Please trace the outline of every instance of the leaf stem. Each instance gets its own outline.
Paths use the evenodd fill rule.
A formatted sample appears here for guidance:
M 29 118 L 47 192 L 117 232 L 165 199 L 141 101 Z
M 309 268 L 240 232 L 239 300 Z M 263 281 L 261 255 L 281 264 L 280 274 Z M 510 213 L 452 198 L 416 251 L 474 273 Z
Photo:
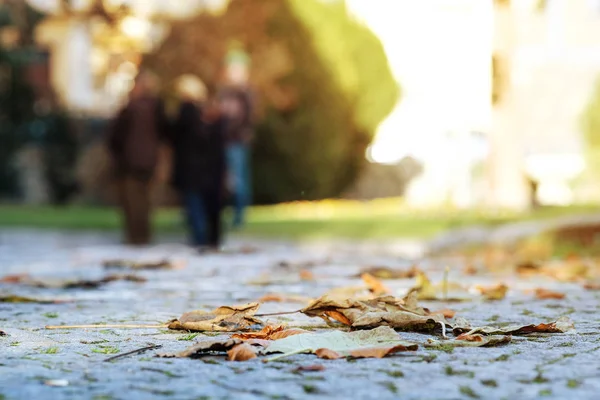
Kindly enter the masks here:
M 297 311 L 280 312 L 274 313 L 270 313 L 256 314 L 253 316 L 260 317 L 272 316 L 287 315 L 294 314 L 302 311 L 300 310 L 295 310 Z
M 153 345 L 155 344 L 131 351 L 113 356 L 108 358 L 104 360 L 104 362 L 108 362 L 132 355 L 140 354 L 149 350 L 152 350 L 157 349 L 162 347 L 162 345 Z
M 45 326 L 45 329 L 51 329 L 49 330 L 58 329 L 83 329 L 106 328 L 138 329 L 149 328 L 166 328 L 169 326 L 165 324 L 159 325 L 149 325 L 127 324 L 123 325 L 115 324 L 112 325 L 108 324 L 94 324 L 92 325 L 65 325 L 53 326 L 51 325 Z
M 313 350 L 304 348 L 303 349 L 297 350 L 290 352 L 282 354 L 269 358 L 263 359 L 263 363 L 266 363 L 279 360 L 287 357 L 299 354 L 308 353 L 306 352 L 310 352 Z

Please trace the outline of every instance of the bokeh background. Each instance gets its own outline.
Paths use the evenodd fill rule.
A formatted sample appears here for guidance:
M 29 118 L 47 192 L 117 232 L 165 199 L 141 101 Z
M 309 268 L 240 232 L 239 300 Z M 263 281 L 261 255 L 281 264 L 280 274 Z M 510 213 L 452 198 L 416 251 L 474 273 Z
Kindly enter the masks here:
M 171 104 L 173 79 L 184 73 L 196 74 L 214 91 L 223 78 L 223 68 L 231 59 L 247 64 L 258 101 L 257 137 L 253 145 L 254 204 L 245 233 L 282 236 L 378 236 L 431 235 L 449 227 L 595 210 L 600 197 L 600 1 L 593 0 L 1 0 L 0 9 L 0 226 L 111 229 L 119 226 L 104 139 L 107 124 L 125 100 L 138 70 L 148 67 L 161 77 L 163 97 Z M 170 151 L 165 147 L 157 180 L 157 228 L 167 231 L 182 229 L 176 200 L 168 185 Z

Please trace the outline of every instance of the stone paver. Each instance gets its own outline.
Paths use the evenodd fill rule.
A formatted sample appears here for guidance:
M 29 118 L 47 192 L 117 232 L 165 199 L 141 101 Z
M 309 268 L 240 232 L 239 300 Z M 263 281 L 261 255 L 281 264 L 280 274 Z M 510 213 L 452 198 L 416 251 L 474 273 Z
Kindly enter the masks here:
M 243 363 L 229 362 L 222 357 L 210 357 L 198 360 L 153 358 L 157 350 L 111 362 L 103 362 L 113 352 L 122 353 L 152 344 L 162 344 L 161 352 L 181 351 L 194 342 L 182 340 L 186 335 L 159 329 L 101 329 L 45 330 L 47 324 L 161 324 L 187 311 L 252 301 L 267 293 L 288 293 L 315 297 L 332 288 L 362 284 L 360 280 L 352 277 L 363 267 L 377 265 L 408 269 L 413 261 L 372 247 L 348 246 L 295 246 L 278 243 L 256 242 L 257 252 L 249 254 L 196 255 L 173 239 L 147 249 L 130 249 L 117 244 L 117 237 L 104 234 L 64 234 L 27 231 L 2 231 L 0 235 L 0 274 L 30 273 L 36 277 L 101 277 L 107 273 L 101 266 L 102 260 L 120 258 L 157 260 L 166 257 L 188 261 L 185 270 L 147 271 L 139 273 L 148 279 L 147 283 L 115 282 L 97 290 L 72 290 L 36 289 L 0 284 L 0 292 L 73 301 L 62 304 L 0 304 L 0 329 L 9 335 L 0 337 L 0 399 L 294 399 L 317 398 L 386 399 L 460 399 L 464 398 L 513 399 L 556 398 L 597 399 L 600 388 L 600 363 L 599 294 L 582 290 L 579 285 L 524 281 L 508 276 L 501 278 L 513 289 L 505 300 L 493 303 L 479 301 L 453 304 L 424 304 L 433 309 L 450 307 L 475 324 L 548 322 L 566 314 L 575 322 L 577 333 L 514 338 L 514 342 L 504 347 L 456 349 L 451 353 L 425 348 L 379 360 L 372 359 L 324 361 L 310 355 L 300 355 L 268 364 L 255 360 Z M 451 279 L 467 283 L 495 283 L 500 277 L 460 277 L 460 260 L 437 260 L 420 262 L 434 280 L 440 279 L 444 266 L 451 266 Z M 567 292 L 567 300 L 536 301 L 520 290 L 540 286 Z M 310 268 L 316 281 L 301 281 L 298 266 L 279 266 L 280 261 L 294 263 L 316 261 Z M 295 315 L 272 320 L 300 326 L 320 326 L 322 321 Z M 299 304 L 269 303 L 261 306 L 261 313 L 295 310 Z M 411 279 L 385 282 L 400 296 L 414 283 Z M 299 365 L 322 364 L 327 368 L 323 372 L 303 373 L 293 372 Z M 402 337 L 424 344 L 430 335 L 401 333 Z M 268 285 L 249 285 L 266 273 L 275 281 Z M 68 386 L 50 387 L 43 383 L 48 380 L 67 380 Z M 210 336 L 200 334 L 195 341 Z M 233 249 L 245 243 L 232 243 Z

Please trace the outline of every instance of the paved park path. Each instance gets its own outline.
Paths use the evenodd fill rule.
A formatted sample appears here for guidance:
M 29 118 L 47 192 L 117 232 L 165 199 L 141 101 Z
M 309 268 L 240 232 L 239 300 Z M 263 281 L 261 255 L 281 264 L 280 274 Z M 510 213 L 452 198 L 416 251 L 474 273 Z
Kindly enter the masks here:
M 469 399 L 525 399 L 546 398 L 598 399 L 600 388 L 600 292 L 584 291 L 580 285 L 544 280 L 523 280 L 511 275 L 462 276 L 463 260 L 438 258 L 418 261 L 434 282 L 441 278 L 444 267 L 450 266 L 450 279 L 465 284 L 494 284 L 500 280 L 512 288 L 505 299 L 495 302 L 474 301 L 448 304 L 424 303 L 432 309 L 451 308 L 474 325 L 549 322 L 566 315 L 575 322 L 576 331 L 565 334 L 516 337 L 507 346 L 490 348 L 457 348 L 453 352 L 420 347 L 416 352 L 402 353 L 384 359 L 322 360 L 313 355 L 299 355 L 267 364 L 255 359 L 247 362 L 230 362 L 220 355 L 201 359 L 169 359 L 152 357 L 158 352 L 178 352 L 197 341 L 215 338 L 201 333 L 190 342 L 188 334 L 160 329 L 84 329 L 46 330 L 45 325 L 106 324 L 161 324 L 188 311 L 251 302 L 270 292 L 316 297 L 333 288 L 362 285 L 356 275 L 363 268 L 375 265 L 407 270 L 415 261 L 372 246 L 344 245 L 296 245 L 262 242 L 234 242 L 225 254 L 198 255 L 171 239 L 150 248 L 134 249 L 118 245 L 116 236 L 108 234 L 67 234 L 18 230 L 0 231 L 0 275 L 29 273 L 36 278 L 100 278 L 107 274 L 101 263 L 108 259 L 160 260 L 166 258 L 187 262 L 184 269 L 138 272 L 147 282 L 113 282 L 99 289 L 40 289 L 0 283 L 0 296 L 13 295 L 66 300 L 60 304 L 0 303 L 0 349 L 0 399 L 322 399 Z M 523 290 L 541 286 L 567 293 L 565 300 L 535 300 Z M 304 327 L 322 327 L 322 321 L 294 314 L 269 321 Z M 105 358 L 151 345 L 162 345 L 161 349 L 104 363 Z M 415 284 L 413 279 L 385 281 L 398 297 Z M 298 309 L 295 303 L 264 303 L 260 312 L 275 312 Z M 401 332 L 401 337 L 424 345 L 432 335 Z M 318 372 L 297 372 L 298 366 L 320 364 L 326 368 Z M 301 270 L 310 270 L 314 279 L 301 279 Z M 251 245 L 253 252 L 239 250 Z

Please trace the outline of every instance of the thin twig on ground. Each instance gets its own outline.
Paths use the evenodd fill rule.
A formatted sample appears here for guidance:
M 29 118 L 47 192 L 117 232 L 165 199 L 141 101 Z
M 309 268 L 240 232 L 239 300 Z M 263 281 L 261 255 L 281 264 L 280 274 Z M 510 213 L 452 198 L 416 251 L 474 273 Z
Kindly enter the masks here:
M 253 316 L 258 317 L 277 316 L 284 315 L 288 315 L 295 314 L 301 312 L 301 310 L 298 310 L 294 311 L 282 312 L 270 313 L 256 314 Z
M 91 325 L 63 325 L 53 326 L 51 325 L 45 326 L 45 329 L 87 329 L 104 328 L 102 329 L 111 328 L 134 329 L 141 329 L 146 328 L 150 329 L 157 328 L 167 328 L 168 326 L 167 324 L 155 325 L 129 324 L 122 325 L 116 324 L 95 324 Z
M 104 362 L 108 362 L 112 361 L 132 355 L 140 354 L 147 351 L 157 349 L 162 347 L 162 345 L 155 345 L 153 344 L 148 346 L 128 352 L 116 355 L 108 358 L 104 360 Z

